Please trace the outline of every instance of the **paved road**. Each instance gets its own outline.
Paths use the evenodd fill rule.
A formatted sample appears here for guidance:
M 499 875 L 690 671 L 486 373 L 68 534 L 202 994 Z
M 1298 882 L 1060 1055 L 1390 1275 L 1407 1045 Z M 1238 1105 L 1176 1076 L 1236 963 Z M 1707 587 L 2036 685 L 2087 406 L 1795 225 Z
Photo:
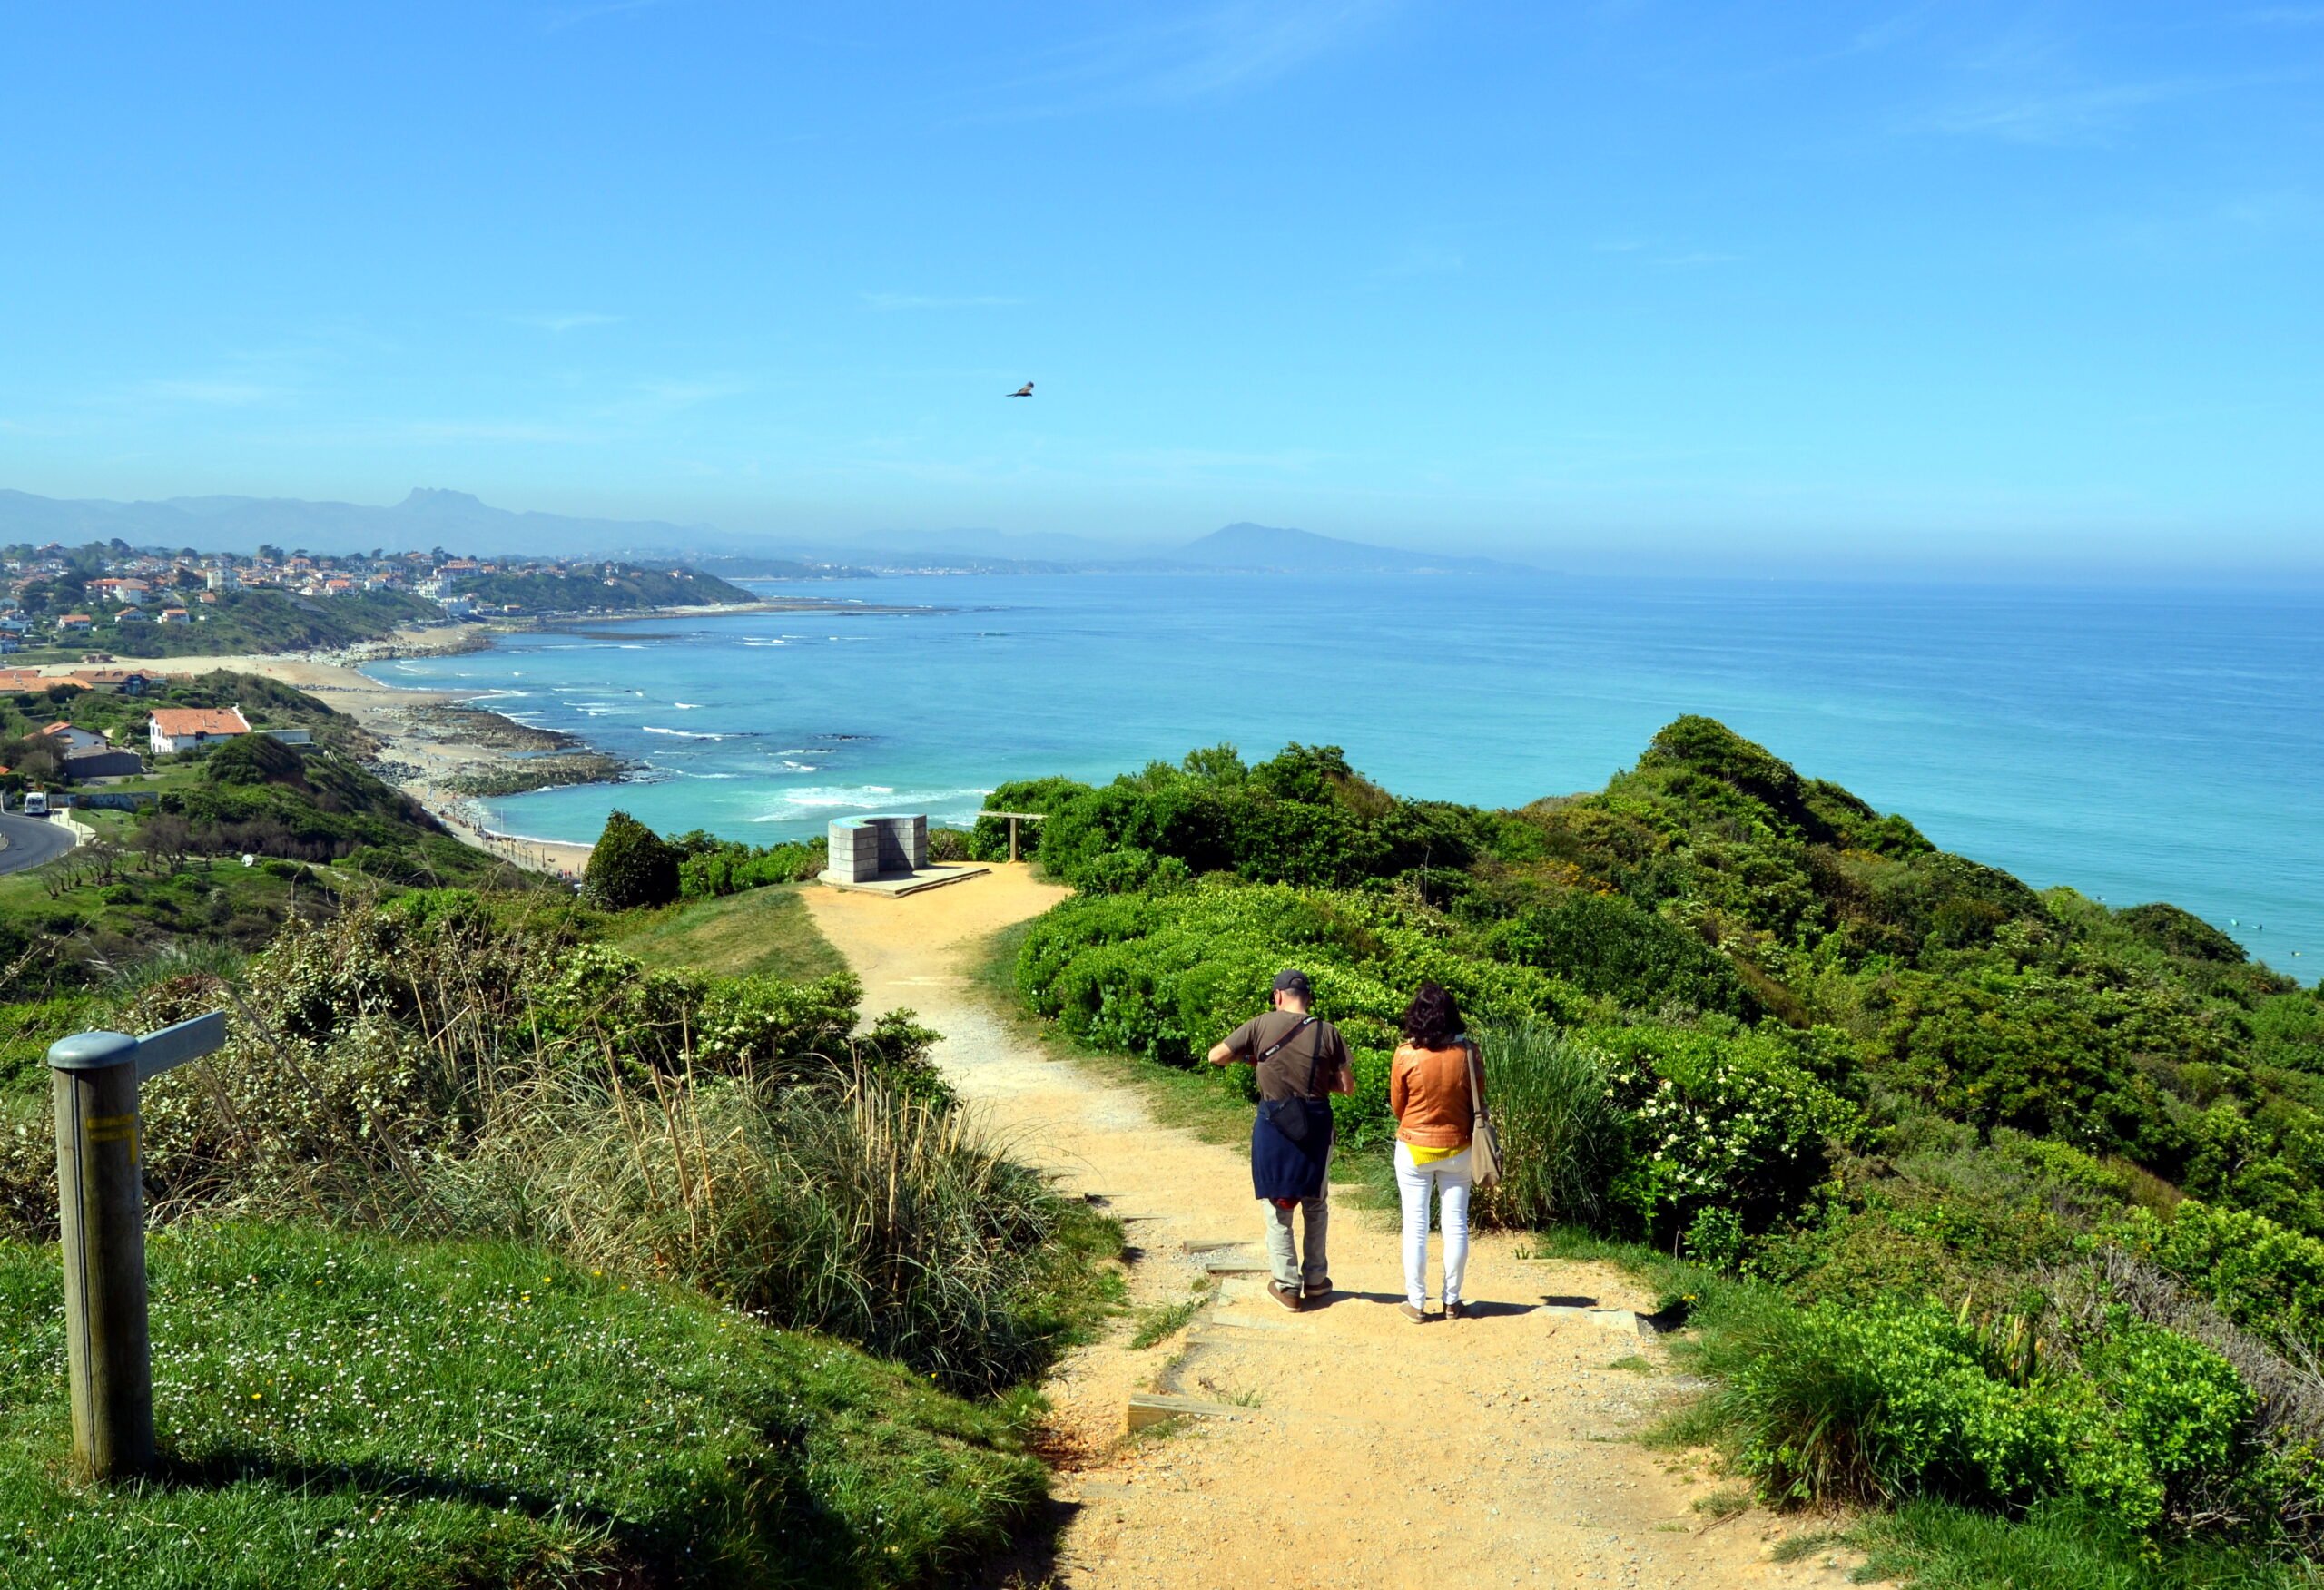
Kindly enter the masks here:
M 34 867 L 63 854 L 73 847 L 73 834 L 62 822 L 12 814 L 0 814 L 0 837 L 6 840 L 5 849 L 0 849 L 0 874 L 8 874 Z

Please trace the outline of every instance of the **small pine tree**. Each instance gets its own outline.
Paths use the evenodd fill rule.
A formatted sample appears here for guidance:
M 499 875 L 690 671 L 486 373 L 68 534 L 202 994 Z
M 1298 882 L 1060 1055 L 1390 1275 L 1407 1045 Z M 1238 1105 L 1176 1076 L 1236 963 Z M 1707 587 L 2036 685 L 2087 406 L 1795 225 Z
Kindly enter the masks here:
M 619 810 L 612 811 L 590 857 L 584 876 L 584 892 L 593 904 L 612 911 L 667 904 L 679 896 L 679 853 L 647 827 Z

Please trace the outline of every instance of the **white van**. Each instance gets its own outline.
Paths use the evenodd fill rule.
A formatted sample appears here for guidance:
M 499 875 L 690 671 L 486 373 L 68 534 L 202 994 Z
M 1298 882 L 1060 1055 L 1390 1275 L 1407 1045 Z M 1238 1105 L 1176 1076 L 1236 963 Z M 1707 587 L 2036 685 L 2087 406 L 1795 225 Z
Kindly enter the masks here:
M 34 790 L 26 792 L 24 798 L 23 813 L 29 817 L 46 818 L 49 814 L 48 797 L 45 791 Z

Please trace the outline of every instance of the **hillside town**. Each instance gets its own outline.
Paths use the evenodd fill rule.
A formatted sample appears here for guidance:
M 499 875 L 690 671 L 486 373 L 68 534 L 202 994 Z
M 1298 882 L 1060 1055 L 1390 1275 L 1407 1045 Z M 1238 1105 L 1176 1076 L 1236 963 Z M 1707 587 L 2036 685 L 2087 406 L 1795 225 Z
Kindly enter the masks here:
M 0 653 L 92 643 L 104 637 L 152 643 L 153 631 L 207 623 L 246 605 L 254 617 L 268 605 L 322 616 L 326 603 L 369 597 L 379 616 L 408 623 L 499 619 L 691 603 L 730 604 L 750 600 L 747 593 L 682 565 L 654 566 L 619 561 L 459 555 L 442 549 L 331 555 L 262 545 L 254 555 L 133 547 L 117 540 L 78 546 L 18 545 L 0 553 Z

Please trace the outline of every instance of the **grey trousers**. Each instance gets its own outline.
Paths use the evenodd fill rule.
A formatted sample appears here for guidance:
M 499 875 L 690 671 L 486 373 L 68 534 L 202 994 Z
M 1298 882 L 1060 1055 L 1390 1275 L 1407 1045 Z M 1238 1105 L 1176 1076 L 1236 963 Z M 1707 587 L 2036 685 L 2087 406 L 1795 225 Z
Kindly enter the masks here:
M 1327 1249 L 1329 1209 L 1327 1193 L 1298 1201 L 1295 1211 L 1280 1208 L 1271 1200 L 1262 1200 L 1260 1205 L 1265 1222 L 1265 1244 L 1274 1281 L 1290 1291 L 1320 1288 L 1329 1277 Z M 1304 1259 L 1295 1243 L 1292 1221 L 1295 1212 L 1304 1218 Z

